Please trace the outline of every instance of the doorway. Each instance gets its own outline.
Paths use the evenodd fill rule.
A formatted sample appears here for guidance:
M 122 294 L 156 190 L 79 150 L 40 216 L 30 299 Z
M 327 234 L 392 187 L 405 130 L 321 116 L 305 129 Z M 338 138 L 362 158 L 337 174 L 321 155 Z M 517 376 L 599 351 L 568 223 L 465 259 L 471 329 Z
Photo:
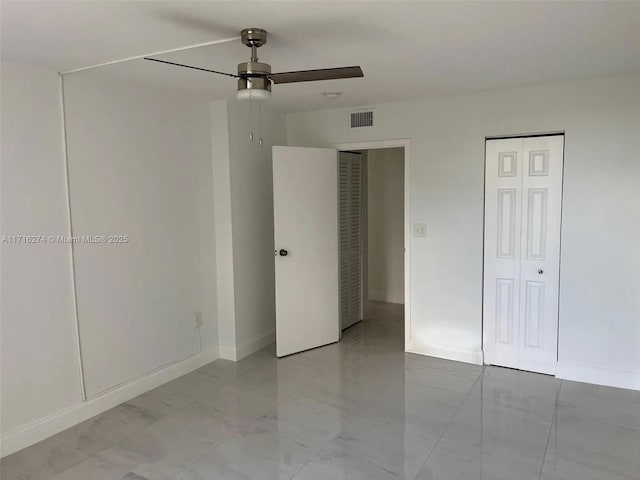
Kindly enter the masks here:
M 484 363 L 547 374 L 556 374 L 557 353 L 561 215 L 564 135 L 547 135 L 543 136 L 491 139 L 486 140 L 483 307 L 483 339 Z
M 338 178 L 339 200 L 340 272 L 340 321 L 342 331 L 363 320 L 373 319 L 377 321 L 402 322 L 405 300 L 405 147 L 392 147 L 344 151 L 339 154 L 339 174 Z
M 399 314 L 395 316 L 399 344 L 404 343 L 405 352 L 410 348 L 410 288 L 409 195 L 409 140 L 391 140 L 386 141 L 339 145 L 329 148 L 274 146 L 272 152 L 273 176 L 276 329 L 276 355 L 280 357 L 340 341 L 344 318 L 345 328 L 366 319 L 364 302 L 369 299 L 367 275 L 363 275 L 363 271 L 368 272 L 368 236 L 362 224 L 367 224 L 365 201 L 368 187 L 363 190 L 367 172 L 361 159 L 373 150 L 401 147 L 403 154 L 403 211 L 395 214 L 403 219 L 401 228 L 404 245 L 401 254 L 404 260 L 403 276 L 404 304 L 395 304 Z M 342 205 L 343 225 L 342 240 L 340 232 L 341 196 L 346 203 Z M 344 190 L 340 191 L 340 172 L 342 162 Z M 346 304 L 346 316 L 341 317 L 341 304 Z M 341 283 L 347 293 L 340 296 Z M 339 159 L 345 156 L 350 159 L 345 162 Z M 376 327 L 372 321 L 368 328 Z

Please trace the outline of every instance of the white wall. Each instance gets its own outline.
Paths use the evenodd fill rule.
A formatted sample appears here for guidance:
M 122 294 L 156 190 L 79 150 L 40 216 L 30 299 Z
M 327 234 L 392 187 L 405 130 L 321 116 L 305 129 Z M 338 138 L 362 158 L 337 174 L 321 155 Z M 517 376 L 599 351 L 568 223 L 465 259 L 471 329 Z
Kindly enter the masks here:
M 2 244 L 0 264 L 1 296 L 0 304 L 1 338 L 1 436 L 35 420 L 48 416 L 78 402 L 81 397 L 78 353 L 76 340 L 72 294 L 70 249 L 68 245 L 42 244 Z M 1 235 L 62 235 L 69 233 L 62 140 L 60 125 L 61 109 L 58 74 L 51 71 L 3 62 L 1 89 L 1 212 Z
M 194 311 L 202 312 L 204 345 L 216 345 L 214 234 L 213 200 L 209 109 L 206 103 L 172 95 L 167 92 L 103 79 L 97 75 L 81 73 L 65 77 L 65 97 L 73 235 L 128 235 L 128 243 L 106 245 L 78 244 L 74 247 L 78 311 L 86 391 L 90 397 L 138 376 L 196 353 L 200 347 L 194 325 Z
M 218 101 L 210 104 L 211 120 L 212 162 L 214 174 L 214 196 L 216 260 L 218 336 L 220 351 L 220 355 L 224 358 L 231 358 L 235 355 L 236 335 L 234 274 L 231 200 L 231 194 L 229 144 L 229 129 L 227 101 Z
M 389 149 L 373 149 L 368 151 L 367 166 L 368 205 L 367 212 L 368 236 L 368 300 L 396 303 L 404 303 L 404 148 L 391 148 Z
M 76 245 L 77 288 L 82 350 L 90 401 L 83 402 L 74 315 L 71 260 L 69 244 L 2 245 L 1 272 L 1 406 L 1 455 L 7 455 L 217 358 L 217 335 L 214 225 L 209 107 L 207 103 L 175 97 L 164 92 L 82 77 L 67 77 L 66 86 L 72 213 L 76 234 L 122 233 L 130 236 L 128 245 Z M 1 222 L 2 234 L 69 235 L 59 82 L 56 72 L 24 66 L 2 63 Z M 198 349 L 193 322 L 193 310 L 203 312 L 202 353 L 180 361 Z M 101 391 L 156 368 L 155 372 L 99 395 Z
M 640 255 L 640 187 L 640 76 L 630 76 L 570 82 L 374 106 L 375 125 L 370 128 L 349 129 L 348 109 L 292 114 L 287 117 L 288 140 L 291 145 L 324 146 L 341 143 L 409 137 L 411 144 L 411 222 L 427 224 L 427 238 L 411 238 L 411 344 L 407 347 L 426 353 L 477 362 L 481 360 L 481 334 L 484 140 L 486 136 L 565 131 L 565 156 L 559 332 L 559 355 L 558 376 L 640 389 Z
M 249 116 L 246 103 L 230 102 L 228 113 L 230 138 L 232 219 L 234 246 L 233 250 L 234 266 L 234 279 L 236 299 L 236 323 L 237 349 L 251 353 L 254 345 L 263 345 L 275 341 L 275 314 L 273 206 L 272 158 L 272 146 L 286 144 L 286 129 L 284 116 L 263 106 L 262 113 L 262 136 L 264 143 L 260 148 L 257 142 L 260 130 L 257 124 L 255 111 Z M 253 120 L 254 142 L 249 141 L 247 120 Z
M 263 147 L 259 146 L 260 130 L 256 106 L 251 114 L 246 103 L 233 101 L 226 104 L 228 130 L 225 135 L 220 128 L 213 133 L 214 153 L 214 175 L 229 176 L 228 194 L 216 195 L 216 232 L 226 237 L 225 249 L 219 248 L 218 259 L 225 255 L 225 265 L 218 268 L 219 287 L 218 294 L 222 305 L 230 305 L 220 317 L 220 348 L 221 356 L 232 359 L 239 359 L 274 341 L 275 337 L 275 302 L 273 236 L 273 195 L 271 149 L 272 145 L 282 145 L 286 143 L 285 120 L 283 115 L 263 105 L 262 112 L 262 129 Z M 221 112 L 219 101 L 211 107 Z M 225 123 L 220 114 L 214 123 Z M 250 129 L 254 131 L 254 142 L 249 139 Z M 222 277 L 226 277 L 227 285 L 220 284 Z

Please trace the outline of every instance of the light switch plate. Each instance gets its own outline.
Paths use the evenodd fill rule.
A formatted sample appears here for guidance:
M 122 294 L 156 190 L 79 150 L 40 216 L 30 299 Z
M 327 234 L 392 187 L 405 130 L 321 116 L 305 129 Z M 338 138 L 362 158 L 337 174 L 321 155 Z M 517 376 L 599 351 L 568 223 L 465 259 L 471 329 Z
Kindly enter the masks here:
M 420 223 L 416 223 L 414 224 L 413 225 L 413 231 L 414 237 L 426 237 L 426 224 Z

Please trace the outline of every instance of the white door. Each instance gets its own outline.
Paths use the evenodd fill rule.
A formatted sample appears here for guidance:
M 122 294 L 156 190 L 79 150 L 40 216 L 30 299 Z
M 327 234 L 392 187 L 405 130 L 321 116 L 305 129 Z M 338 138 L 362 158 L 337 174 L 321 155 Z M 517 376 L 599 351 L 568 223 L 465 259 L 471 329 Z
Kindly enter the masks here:
M 362 319 L 362 222 L 361 181 L 362 163 L 360 154 L 348 152 L 340 152 L 339 157 L 339 227 L 340 249 L 340 307 L 341 329 L 346 329 Z
M 276 348 L 278 358 L 338 341 L 340 336 L 338 246 L 338 152 L 333 149 L 290 147 L 273 147 L 273 177 L 276 305 Z
M 483 344 L 485 363 L 550 374 L 555 374 L 557 357 L 558 304 L 560 235 L 563 157 L 563 135 L 487 140 L 486 145 L 484 281 Z
M 516 340 L 519 336 L 519 325 L 520 235 L 523 138 L 492 140 L 486 142 L 485 189 L 484 264 L 483 337 L 484 363 L 518 368 L 518 350 Z

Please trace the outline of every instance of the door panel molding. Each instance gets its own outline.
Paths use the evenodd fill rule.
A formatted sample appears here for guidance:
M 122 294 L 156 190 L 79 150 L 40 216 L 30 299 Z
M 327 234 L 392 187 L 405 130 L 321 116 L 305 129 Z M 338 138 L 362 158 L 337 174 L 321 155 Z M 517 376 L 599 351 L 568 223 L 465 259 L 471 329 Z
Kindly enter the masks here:
M 496 283 L 496 294 L 495 317 L 496 325 L 495 330 L 496 334 L 494 342 L 511 345 L 513 342 L 513 336 L 512 331 L 514 312 L 514 297 L 515 283 L 514 279 L 497 278 Z
M 497 246 L 497 258 L 514 259 L 516 227 L 515 223 L 516 219 L 516 200 L 517 190 L 512 188 L 507 189 L 498 189 L 498 217 Z

